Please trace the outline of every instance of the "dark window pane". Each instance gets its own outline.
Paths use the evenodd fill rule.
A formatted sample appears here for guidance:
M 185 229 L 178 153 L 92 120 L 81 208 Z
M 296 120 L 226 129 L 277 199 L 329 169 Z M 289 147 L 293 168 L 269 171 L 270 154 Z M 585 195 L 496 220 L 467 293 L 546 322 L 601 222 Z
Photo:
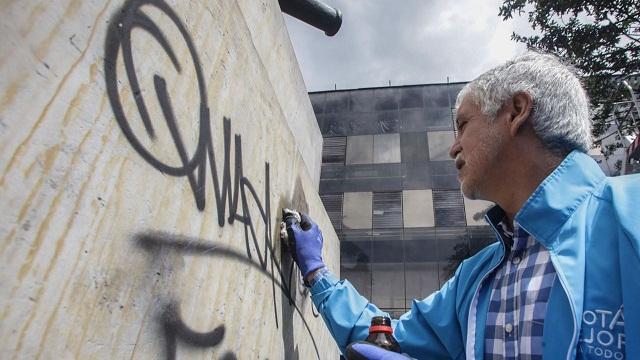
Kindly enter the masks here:
M 320 114 L 324 113 L 324 109 L 325 103 L 326 93 L 317 93 L 315 94 L 309 94 L 309 97 L 315 114 Z
M 432 185 L 433 190 L 446 190 L 459 189 L 460 184 L 459 183 L 456 175 L 433 175 L 433 173 L 431 177 Z
M 446 108 L 450 108 L 455 105 L 455 99 L 451 99 L 449 93 L 448 89 L 448 85 L 444 84 L 439 84 L 437 85 L 429 85 L 423 87 L 423 100 L 425 108 L 437 107 Z
M 344 191 L 397 191 L 402 190 L 403 180 L 403 164 L 398 163 L 396 164 L 384 164 L 362 165 L 352 165 L 347 167 L 347 177 L 342 184 Z
M 345 192 L 368 191 L 372 191 L 376 190 L 381 191 L 398 191 L 402 190 L 402 178 L 378 179 L 374 178 L 372 179 L 367 179 L 355 180 L 351 179 L 341 180 L 340 183 L 332 184 L 327 183 L 326 187 L 322 187 L 323 191 L 330 192 Z M 322 180 L 320 185 L 322 186 Z
M 376 101 L 375 110 L 398 110 L 398 92 L 396 88 L 383 88 L 381 89 L 375 89 L 374 93 Z
M 403 187 L 404 190 L 416 190 L 427 189 L 432 188 L 432 178 L 430 162 L 414 162 L 412 163 L 407 163 L 405 169 L 406 169 Z M 457 185 L 457 177 L 456 180 Z
M 396 228 L 385 228 L 381 229 L 376 229 L 372 230 L 371 234 L 372 238 L 372 241 L 399 241 L 403 240 L 403 230 Z
M 415 87 L 408 87 L 400 89 L 400 108 L 421 108 L 423 105 L 423 100 L 422 87 L 417 86 Z
M 353 242 L 370 241 L 371 239 L 372 233 L 371 229 L 347 229 L 343 228 L 340 232 L 339 237 L 341 241 L 355 241 Z
M 427 139 L 427 134 L 424 132 L 413 132 L 409 133 L 400 133 L 401 153 L 401 161 L 404 163 L 426 161 L 428 160 Z
M 372 262 L 372 244 L 370 240 L 360 241 L 353 241 L 343 240 L 340 242 L 341 252 L 341 264 L 348 264 L 352 265 L 363 264 L 368 264 Z
M 402 164 L 361 164 L 359 165 L 351 165 L 347 167 L 347 177 L 353 179 L 378 178 L 402 177 Z
M 338 164 L 323 164 L 321 167 L 321 180 L 341 180 L 345 178 L 346 169 L 344 165 Z
M 398 132 L 398 111 L 380 111 L 376 113 L 378 125 L 375 134 L 390 133 L 394 133 Z
M 430 161 L 431 170 L 431 174 L 432 188 L 435 190 L 448 190 L 459 189 L 460 185 L 457 176 L 457 170 L 455 166 L 455 162 L 452 160 L 448 160 L 444 161 Z
M 428 128 L 428 123 L 427 118 L 425 114 L 425 110 L 420 108 L 414 109 L 404 109 L 400 110 L 399 115 L 400 120 L 399 121 L 400 124 L 399 129 L 400 132 L 425 132 Z
M 325 113 L 332 113 L 345 112 L 349 110 L 350 94 L 349 92 L 330 92 L 326 94 L 325 107 Z
M 450 108 L 426 108 L 424 111 L 425 120 L 427 125 L 427 129 L 431 131 L 446 130 L 453 130 L 453 123 L 454 119 Z
M 439 289 L 438 262 L 423 262 L 419 263 L 405 263 L 406 283 L 406 306 L 409 310 L 413 299 L 421 300 L 427 297 L 432 293 Z
M 431 262 L 437 262 L 436 237 L 435 228 L 405 228 L 404 231 L 405 259 L 406 262 L 414 262 L 418 263 Z
M 447 281 L 453 274 L 461 262 L 469 256 L 470 252 L 469 243 L 466 228 L 462 227 L 450 228 L 443 227 L 441 228 L 436 228 L 437 248 L 439 263 L 439 267 L 440 285 Z
M 322 163 L 333 163 L 344 164 L 345 160 L 346 142 L 346 137 L 325 137 L 323 140 Z
M 412 299 L 423 299 L 439 288 L 438 265 L 438 260 L 436 244 L 436 232 L 434 228 L 404 228 L 404 239 L 403 243 L 404 247 L 405 261 L 407 301 L 406 306 L 410 308 Z
M 370 112 L 375 110 L 376 101 L 373 90 L 354 90 L 350 92 L 350 100 L 351 104 L 350 109 L 353 112 Z
M 463 196 L 459 190 L 433 190 L 433 197 L 435 217 L 435 223 L 437 227 L 444 226 L 466 226 L 466 222 L 464 210 Z
M 402 264 L 403 260 L 403 242 L 395 240 L 386 240 L 376 241 L 372 241 L 373 252 L 373 256 L 372 263 L 397 263 Z
M 361 295 L 368 299 L 371 299 L 371 293 L 372 273 L 370 264 L 359 264 L 355 265 L 351 264 L 341 264 L 340 270 L 341 272 L 341 278 L 346 279 L 354 286 Z
M 367 135 L 376 134 L 380 133 L 380 127 L 378 121 L 378 117 L 377 113 L 373 112 L 358 112 L 356 113 L 351 113 L 349 121 L 348 130 L 348 135 Z
M 372 265 L 372 302 L 381 308 L 404 309 L 405 305 L 404 286 L 405 282 L 404 275 L 404 268 L 402 263 L 376 263 Z
M 391 192 L 389 193 L 373 193 L 373 228 L 402 228 L 402 192 Z
M 342 214 L 343 194 L 327 194 L 325 195 L 320 195 L 322 202 L 334 228 L 337 230 L 341 228 L 342 218 Z
M 318 120 L 320 128 L 322 135 L 326 137 L 341 136 L 345 136 L 347 132 L 349 118 L 348 114 L 324 114 L 322 115 L 318 115 Z

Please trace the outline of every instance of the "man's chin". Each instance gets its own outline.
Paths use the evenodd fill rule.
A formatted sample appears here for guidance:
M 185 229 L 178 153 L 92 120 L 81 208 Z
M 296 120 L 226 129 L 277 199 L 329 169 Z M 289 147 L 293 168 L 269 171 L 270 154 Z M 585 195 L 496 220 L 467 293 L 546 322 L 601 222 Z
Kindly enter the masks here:
M 470 186 L 463 180 L 461 180 L 461 190 L 464 196 L 469 199 L 472 200 L 476 200 L 478 199 L 478 195 L 476 189 L 471 186 Z

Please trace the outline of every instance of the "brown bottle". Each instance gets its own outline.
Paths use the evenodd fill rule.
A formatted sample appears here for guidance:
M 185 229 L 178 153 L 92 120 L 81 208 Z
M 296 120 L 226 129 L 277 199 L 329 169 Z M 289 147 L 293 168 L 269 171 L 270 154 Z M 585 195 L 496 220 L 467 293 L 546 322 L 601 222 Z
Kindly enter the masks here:
M 377 316 L 372 318 L 368 337 L 364 340 L 387 350 L 399 353 L 401 352 L 400 346 L 392 335 L 391 319 L 389 317 Z

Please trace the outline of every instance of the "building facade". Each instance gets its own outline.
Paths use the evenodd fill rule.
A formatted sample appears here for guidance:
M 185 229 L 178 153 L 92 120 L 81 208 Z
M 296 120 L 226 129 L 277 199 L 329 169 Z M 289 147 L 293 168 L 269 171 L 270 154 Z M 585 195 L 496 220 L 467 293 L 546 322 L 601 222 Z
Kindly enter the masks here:
M 410 309 L 412 299 L 422 299 L 440 287 L 451 275 L 461 260 L 494 241 L 494 236 L 482 216 L 491 203 L 482 201 L 470 201 L 462 197 L 454 161 L 447 155 L 454 139 L 453 114 L 455 99 L 465 83 L 452 83 L 319 92 L 309 93 L 324 141 L 320 187 L 320 195 L 341 242 L 341 277 L 349 279 L 360 292 L 379 307 L 396 317 Z

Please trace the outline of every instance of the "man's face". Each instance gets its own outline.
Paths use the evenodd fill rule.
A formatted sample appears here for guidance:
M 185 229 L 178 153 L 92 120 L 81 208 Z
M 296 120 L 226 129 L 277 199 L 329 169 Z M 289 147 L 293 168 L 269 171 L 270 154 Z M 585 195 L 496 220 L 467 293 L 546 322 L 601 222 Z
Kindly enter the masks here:
M 490 194 L 496 184 L 497 176 L 508 176 L 508 174 L 497 174 L 497 168 L 500 164 L 499 160 L 503 145 L 501 130 L 496 121 L 493 121 L 481 112 L 481 108 L 473 101 L 470 95 L 466 95 L 457 110 L 456 123 L 458 134 L 454 143 L 450 150 L 450 156 L 455 159 L 455 163 L 458 170 L 458 176 L 463 194 L 470 199 L 492 200 Z

